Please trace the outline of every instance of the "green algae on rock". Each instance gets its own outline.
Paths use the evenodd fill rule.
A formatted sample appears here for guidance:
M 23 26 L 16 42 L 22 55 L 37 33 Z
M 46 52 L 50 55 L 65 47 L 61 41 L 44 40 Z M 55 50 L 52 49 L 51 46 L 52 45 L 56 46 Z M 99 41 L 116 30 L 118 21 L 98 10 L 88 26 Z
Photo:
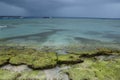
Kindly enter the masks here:
M 56 54 L 52 52 L 47 52 L 49 53 L 41 53 L 40 55 L 40 53 L 36 56 L 36 60 L 35 58 L 34 60 L 30 66 L 31 67 L 36 69 L 39 68 L 43 69 L 46 68 L 51 68 L 56 66 L 57 64 L 57 58 Z M 33 56 L 34 56 L 34 55 L 33 54 Z
M 113 61 L 107 61 L 109 62 L 101 61 L 101 62 L 97 62 L 92 65 L 93 68 L 96 75 L 97 78 L 98 76 L 98 79 L 103 80 L 119 80 L 120 78 L 119 74 L 120 76 L 120 64 Z
M 4 56 L 0 56 L 0 65 L 2 65 L 8 63 L 9 57 L 10 56 L 6 56 L 2 55 Z
M 0 69 L 0 80 L 46 80 L 46 77 L 44 72 L 43 71 L 35 70 L 27 71 L 19 72 L 11 71 L 3 69 Z
M 79 55 L 73 54 L 63 54 L 65 55 L 61 54 L 63 55 L 58 55 L 58 64 L 74 64 L 79 63 L 84 61 L 80 59 Z
M 3 64 L 7 62 L 14 65 L 18 65 L 25 64 L 33 68 L 41 68 L 54 67 L 57 63 L 57 58 L 56 53 L 52 52 L 46 52 L 38 51 L 34 49 L 26 48 L 19 48 L 12 47 L 8 48 L 4 48 L 0 50 L 0 54 L 1 56 L 0 61 L 0 65 L 5 65 Z
M 5 48 L 0 48 L 0 64 L 1 66 L 6 64 L 6 63 L 15 65 L 19 65 L 24 64 L 32 68 L 34 70 L 32 71 L 27 71 L 19 73 L 15 72 L 11 72 L 7 70 L 0 70 L 0 79 L 33 79 L 44 80 L 45 78 L 45 76 L 43 72 L 39 72 L 39 69 L 46 69 L 56 67 L 54 66 L 59 65 L 66 64 L 64 65 L 73 64 L 75 65 L 69 65 L 72 67 L 68 69 L 63 71 L 63 72 L 67 74 L 71 80 L 108 80 L 119 80 L 120 78 L 119 76 L 120 72 L 120 57 L 116 57 L 116 55 L 119 56 L 120 56 L 120 52 L 119 50 L 103 49 L 99 49 L 95 51 L 87 52 L 74 52 L 66 54 L 58 54 L 53 51 L 54 52 L 46 51 L 42 51 L 30 48 L 16 47 L 3 47 Z M 110 55 L 115 55 L 115 57 L 117 58 L 113 58 L 106 60 L 100 60 L 95 57 L 98 57 L 103 56 L 106 58 L 112 56 Z M 7 77 L 4 76 L 9 73 L 9 76 Z M 2 72 L 5 75 L 3 76 L 2 77 Z M 39 75 L 40 74 L 42 75 Z
M 25 53 L 23 54 L 19 54 L 15 56 L 10 59 L 9 63 L 17 65 L 24 64 L 28 65 L 28 66 L 36 69 L 37 68 L 41 68 L 41 69 L 49 67 L 47 68 L 56 66 L 57 62 L 56 60 L 57 60 L 56 54 L 54 53 L 49 53 L 39 52 L 35 52 L 31 54 L 27 53 L 29 54 Z
M 90 71 L 92 70 L 90 69 L 89 68 L 91 64 L 91 61 L 84 61 L 84 63 L 79 63 L 81 64 L 72 65 L 69 69 L 62 71 L 64 72 L 68 75 L 70 80 L 94 80 L 94 76 L 95 76 L 94 72 Z
M 79 52 L 74 52 L 66 54 L 57 54 L 53 51 L 54 52 L 46 51 L 48 52 L 44 51 L 40 51 L 35 49 L 30 48 L 18 47 L 2 47 L 4 48 L 0 48 L 0 65 L 4 65 L 5 63 L 9 63 L 15 65 L 19 65 L 23 64 L 27 65 L 32 68 L 35 69 L 43 69 L 55 67 L 58 63 L 58 65 L 61 64 L 74 64 L 79 63 L 84 61 L 82 60 L 80 60 L 84 57 L 88 58 L 89 57 L 93 56 L 93 57 L 95 56 L 104 55 L 119 54 L 120 52 L 119 50 L 102 49 L 100 49 L 95 51 L 89 52 L 83 52 L 85 53 Z
M 94 50 L 90 50 L 86 51 L 88 50 L 84 51 L 68 51 L 68 53 L 73 54 L 82 55 L 86 54 L 90 55 L 95 54 L 104 54 L 102 55 L 106 54 L 105 55 L 109 54 L 107 55 L 112 54 L 120 54 L 120 50 L 116 49 L 104 48 L 97 48 Z
M 0 69 L 0 80 L 16 80 L 16 79 L 20 74 L 15 72 L 6 70 Z
M 89 59 L 90 60 L 85 60 L 84 63 L 78 64 L 71 66 L 71 68 L 68 68 L 70 69 L 64 71 L 67 75 L 68 73 L 69 78 L 72 80 L 119 80 L 120 78 L 119 73 L 120 75 L 120 57 L 119 59 L 115 59 L 115 61 L 97 61 L 95 62 Z
M 18 80 L 46 80 L 46 77 L 44 72 L 43 71 L 35 70 L 33 71 L 28 71 L 22 72 L 20 78 L 19 76 Z

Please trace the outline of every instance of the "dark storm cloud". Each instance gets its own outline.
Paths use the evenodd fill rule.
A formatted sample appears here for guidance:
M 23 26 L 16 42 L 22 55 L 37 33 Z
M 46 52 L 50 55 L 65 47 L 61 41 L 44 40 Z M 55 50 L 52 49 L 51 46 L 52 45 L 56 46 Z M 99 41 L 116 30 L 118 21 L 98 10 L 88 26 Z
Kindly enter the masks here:
M 32 16 L 64 16 L 71 17 L 69 16 L 74 17 L 109 17 L 114 18 L 112 17 L 116 18 L 120 17 L 120 0 L 0 0 L 0 15 L 6 14 L 9 15 L 9 14 L 12 15 L 23 15 L 27 16 L 25 15 Z
M 0 15 L 25 15 L 27 13 L 25 9 L 23 8 L 12 5 L 0 2 Z

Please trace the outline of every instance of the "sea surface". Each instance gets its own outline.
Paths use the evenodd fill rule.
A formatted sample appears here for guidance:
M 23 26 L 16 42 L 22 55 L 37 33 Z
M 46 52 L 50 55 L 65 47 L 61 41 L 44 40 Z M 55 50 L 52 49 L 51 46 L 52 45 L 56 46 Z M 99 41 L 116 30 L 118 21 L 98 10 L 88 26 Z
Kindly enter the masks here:
M 61 48 L 79 48 L 84 49 L 82 48 L 91 49 L 100 47 L 119 48 L 120 50 L 120 20 L 110 19 L 80 19 L 60 18 L 42 19 L 35 18 L 33 19 L 3 19 L 5 20 L 0 19 L 0 45 L 5 46 L 3 45 L 13 46 L 11 45 L 20 46 L 36 47 L 38 48 L 42 47 Z

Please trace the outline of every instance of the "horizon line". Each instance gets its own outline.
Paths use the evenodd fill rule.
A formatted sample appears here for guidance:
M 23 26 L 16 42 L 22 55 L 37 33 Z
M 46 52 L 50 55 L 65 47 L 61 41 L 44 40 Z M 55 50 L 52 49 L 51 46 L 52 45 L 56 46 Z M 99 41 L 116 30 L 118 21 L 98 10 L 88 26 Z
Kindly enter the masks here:
M 114 18 L 108 17 L 73 17 L 61 16 L 21 16 L 17 15 L 19 16 L 15 15 L 8 15 L 4 16 L 6 15 L 1 15 L 0 17 L 18 17 L 31 18 L 80 18 L 93 19 L 120 19 L 120 18 L 115 18 L 113 17 Z

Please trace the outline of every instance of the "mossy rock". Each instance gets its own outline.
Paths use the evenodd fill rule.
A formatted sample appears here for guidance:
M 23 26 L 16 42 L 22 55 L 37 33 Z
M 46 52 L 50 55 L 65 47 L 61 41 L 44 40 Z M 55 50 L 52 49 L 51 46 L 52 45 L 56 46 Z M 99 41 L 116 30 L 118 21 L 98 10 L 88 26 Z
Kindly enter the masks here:
M 35 70 L 33 71 L 28 71 L 22 72 L 20 78 L 19 76 L 18 80 L 46 80 L 46 77 L 44 72 L 43 71 Z
M 30 67 L 35 68 L 41 68 L 39 69 L 50 68 L 55 67 L 57 64 L 57 57 L 55 53 L 41 53 L 41 55 L 39 54 L 36 59 L 32 62 L 32 66 L 31 64 Z
M 95 51 L 87 52 L 75 52 L 67 54 L 62 54 L 56 55 L 56 53 L 54 52 L 49 52 L 39 51 L 31 48 L 17 47 L 3 47 L 5 48 L 0 48 L 0 65 L 2 65 L 8 62 L 8 60 L 10 64 L 18 65 L 23 64 L 25 64 L 33 68 L 45 68 L 49 67 L 48 68 L 56 66 L 58 64 L 74 64 L 79 63 L 84 61 L 82 60 L 81 59 L 81 55 L 86 54 L 84 55 L 92 56 L 96 56 L 97 54 L 101 54 L 99 55 L 104 54 L 102 55 L 107 54 L 111 54 L 115 53 L 119 54 L 119 51 L 117 50 L 103 49 L 99 49 Z
M 80 55 L 88 54 L 89 55 L 98 54 L 102 54 L 105 55 L 103 54 L 107 55 L 116 54 L 120 54 L 120 50 L 113 49 L 105 48 L 99 48 L 95 50 L 83 51 L 71 52 L 68 51 L 68 53 Z
M 120 80 L 120 75 L 119 77 L 120 73 L 120 63 L 118 60 L 119 63 L 113 62 L 115 61 L 108 62 L 102 61 L 104 62 L 97 62 L 92 65 L 93 67 L 94 72 L 95 72 L 97 77 L 98 77 L 99 80 Z
M 62 71 L 67 74 L 70 80 L 97 80 L 93 77 L 95 77 L 95 73 L 90 69 L 87 67 L 90 67 L 92 63 L 92 61 L 88 60 L 89 61 L 84 61 L 84 63 L 76 64 L 77 65 L 72 65 L 69 69 L 65 70 Z
M 46 68 L 44 67 L 48 68 L 47 67 L 49 68 L 51 66 L 52 67 L 56 65 L 57 63 L 57 58 L 55 53 L 50 53 L 38 52 L 34 52 L 36 53 L 28 54 L 30 53 L 19 54 L 11 58 L 9 62 L 12 64 L 18 65 L 23 64 L 25 64 L 33 68 Z
M 72 80 L 120 80 L 120 75 L 119 77 L 120 73 L 120 59 L 115 60 L 117 61 L 98 61 L 94 62 L 91 60 L 84 61 L 84 63 L 79 64 L 71 66 L 72 67 L 66 70 L 63 71 L 68 74 L 69 78 Z
M 79 55 L 73 54 L 63 54 L 65 55 L 61 54 L 63 55 L 58 55 L 58 64 L 73 64 L 83 62 L 80 58 Z
M 0 56 L 0 65 L 4 65 L 4 64 L 8 63 L 9 57 L 10 56 L 2 55 L 4 56 Z
M 9 63 L 11 64 L 18 65 L 23 64 L 27 64 L 31 65 L 33 60 L 35 56 L 23 54 L 19 54 L 15 56 L 10 58 Z
M 24 71 L 20 73 L 19 73 L 12 71 L 1 69 L 0 70 L 0 80 L 46 80 L 46 77 L 44 72 L 42 71 L 36 70 L 28 71 Z
M 5 47 L 1 49 L 0 50 L 0 55 L 3 54 L 10 54 L 18 52 L 18 49 L 17 48 L 9 47 Z
M 9 70 L 4 70 L 0 69 L 0 80 L 16 80 L 16 79 L 20 74 L 15 72 L 7 71 Z
M 1 56 L 5 56 L 6 57 L 2 57 L 0 61 L 1 61 L 1 65 L 2 64 L 8 61 L 9 58 L 9 63 L 12 64 L 16 65 L 25 64 L 33 68 L 42 68 L 46 67 L 46 68 L 51 66 L 52 67 L 56 65 L 57 63 L 57 58 L 56 53 L 52 52 L 46 52 L 40 51 L 33 49 L 29 48 L 17 47 L 7 47 L 5 48 L 5 47 L 0 50 L 0 54 Z
M 34 63 L 30 66 L 33 68 L 38 68 L 42 69 L 55 67 L 57 64 L 57 63 L 56 59 L 46 58 L 48 57 L 44 58 L 46 57 L 42 57 L 38 59 L 32 62 Z

